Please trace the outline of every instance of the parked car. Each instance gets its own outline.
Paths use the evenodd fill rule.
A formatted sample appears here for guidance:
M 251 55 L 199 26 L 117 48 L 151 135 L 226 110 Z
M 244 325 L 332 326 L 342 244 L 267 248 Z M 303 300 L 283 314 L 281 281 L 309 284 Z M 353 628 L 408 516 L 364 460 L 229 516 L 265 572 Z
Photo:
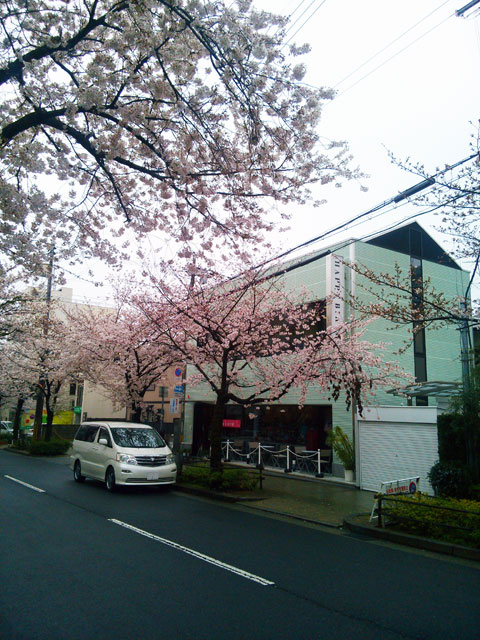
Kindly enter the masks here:
M 82 423 L 77 432 L 72 444 L 71 465 L 76 482 L 83 482 L 86 477 L 104 481 L 109 491 L 114 491 L 117 485 L 166 485 L 175 483 L 177 470 L 173 454 L 157 431 L 150 426 L 142 424 L 99 421 Z
M 13 423 L 10 421 L 0 421 L 0 431 L 7 431 L 11 433 L 13 433 Z

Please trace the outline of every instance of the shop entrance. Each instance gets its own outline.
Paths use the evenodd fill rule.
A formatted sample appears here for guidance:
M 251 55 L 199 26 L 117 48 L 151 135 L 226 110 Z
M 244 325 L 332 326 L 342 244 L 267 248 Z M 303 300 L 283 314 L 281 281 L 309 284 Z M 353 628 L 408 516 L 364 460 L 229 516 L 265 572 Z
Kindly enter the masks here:
M 222 432 L 222 439 L 251 441 L 256 441 L 268 444 L 304 446 L 307 450 L 328 449 L 327 436 L 332 427 L 332 407 L 328 405 L 306 405 L 300 409 L 297 405 L 260 405 L 246 409 L 239 405 L 227 405 L 224 418 L 229 421 L 234 420 L 236 425 L 240 424 L 240 428 L 233 428 L 223 427 Z M 197 455 L 202 451 L 208 453 L 210 444 L 209 437 L 209 431 L 215 405 L 204 403 L 195 403 L 192 445 L 192 454 Z

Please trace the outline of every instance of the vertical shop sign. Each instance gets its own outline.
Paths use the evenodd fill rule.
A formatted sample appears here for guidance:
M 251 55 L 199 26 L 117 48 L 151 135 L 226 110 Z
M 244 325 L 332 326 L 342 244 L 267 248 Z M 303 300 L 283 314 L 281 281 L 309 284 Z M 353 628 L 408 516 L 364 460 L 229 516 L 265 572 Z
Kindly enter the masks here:
M 334 254 L 330 254 L 326 259 L 327 309 L 327 326 L 335 326 L 344 322 L 345 316 L 345 271 L 343 258 Z

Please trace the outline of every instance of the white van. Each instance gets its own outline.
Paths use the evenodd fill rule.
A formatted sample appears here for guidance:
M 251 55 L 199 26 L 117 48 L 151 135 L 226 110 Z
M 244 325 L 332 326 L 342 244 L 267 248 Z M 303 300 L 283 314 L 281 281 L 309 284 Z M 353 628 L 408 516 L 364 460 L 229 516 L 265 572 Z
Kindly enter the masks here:
M 175 483 L 177 470 L 173 454 L 157 431 L 148 425 L 123 422 L 94 421 L 82 423 L 77 432 L 72 444 L 71 465 L 75 481 L 83 482 L 86 477 L 104 481 L 108 490 L 113 492 L 117 485 L 159 485 Z

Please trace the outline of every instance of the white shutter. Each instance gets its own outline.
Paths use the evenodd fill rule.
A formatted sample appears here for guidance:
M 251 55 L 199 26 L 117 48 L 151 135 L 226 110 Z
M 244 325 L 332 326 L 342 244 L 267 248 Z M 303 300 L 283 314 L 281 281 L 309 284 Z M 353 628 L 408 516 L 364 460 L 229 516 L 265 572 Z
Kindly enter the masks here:
M 369 490 L 378 491 L 382 482 L 416 476 L 420 476 L 420 491 L 433 494 L 433 490 L 427 479 L 427 473 L 438 459 L 438 441 L 436 424 L 390 423 L 392 422 L 362 421 L 358 423 L 360 488 Z

